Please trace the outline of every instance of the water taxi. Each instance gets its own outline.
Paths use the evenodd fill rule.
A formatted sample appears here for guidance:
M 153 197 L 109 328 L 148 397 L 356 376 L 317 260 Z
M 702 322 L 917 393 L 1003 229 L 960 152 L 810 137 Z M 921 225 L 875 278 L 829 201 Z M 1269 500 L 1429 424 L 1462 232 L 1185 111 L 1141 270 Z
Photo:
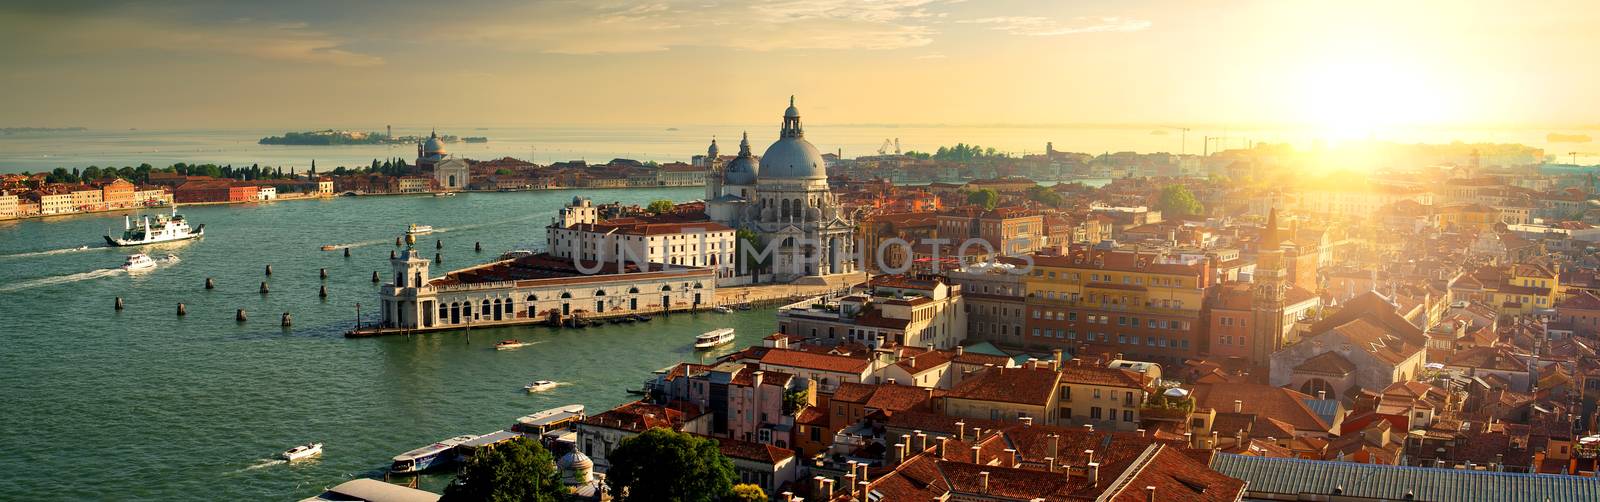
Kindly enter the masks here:
M 717 306 L 711 309 L 711 310 L 717 313 L 727 314 L 733 312 L 733 309 L 726 306 Z
M 451 197 L 455 196 L 455 192 L 444 191 L 446 192 L 437 192 L 432 195 L 435 197 Z
M 147 255 L 139 253 L 128 256 L 124 264 L 121 265 L 120 268 L 127 271 L 134 271 L 151 269 L 156 267 L 158 263 Z
M 456 458 L 451 452 L 455 447 L 476 438 L 474 435 L 461 435 L 418 448 L 393 457 L 393 462 L 390 468 L 390 472 L 398 474 L 418 473 L 450 463 Z
M 426 234 L 430 233 L 434 231 L 433 227 L 425 225 L 410 224 L 406 230 L 406 234 L 411 236 Z
M 130 216 L 125 216 L 125 230 L 121 238 L 115 238 L 109 235 L 104 236 L 107 243 L 113 246 L 135 246 L 190 239 L 202 236 L 204 232 L 204 224 L 191 228 L 185 218 L 176 212 L 176 205 L 174 205 L 171 215 L 157 215 L 153 222 L 148 215 L 135 224 Z
M 530 343 L 515 339 L 510 339 L 506 340 L 502 340 L 496 343 L 495 348 L 497 350 L 507 350 L 519 348 L 530 345 Z
M 324 245 L 319 248 L 323 251 L 334 251 L 340 249 L 341 246 L 335 245 Z
M 282 457 L 288 461 L 294 461 L 322 454 L 323 443 L 311 443 L 311 444 L 296 446 L 282 453 Z
M 735 340 L 735 330 L 732 328 L 722 328 L 701 334 L 695 338 L 694 348 L 698 350 L 708 350 L 731 343 Z
M 524 386 L 525 391 L 531 393 L 540 392 L 555 388 L 558 384 L 556 382 L 545 380 L 539 380 Z

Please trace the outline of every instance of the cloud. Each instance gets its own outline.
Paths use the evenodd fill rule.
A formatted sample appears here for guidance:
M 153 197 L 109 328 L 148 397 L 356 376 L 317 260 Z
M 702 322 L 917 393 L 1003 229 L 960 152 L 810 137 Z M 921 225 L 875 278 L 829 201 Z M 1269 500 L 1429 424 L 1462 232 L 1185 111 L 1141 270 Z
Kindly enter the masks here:
M 0 20 L 6 40 L 28 40 L 27 46 L 42 53 L 106 55 L 131 50 L 152 51 L 165 54 L 212 54 L 297 63 L 360 67 L 384 65 L 383 57 L 351 49 L 345 39 L 314 29 L 302 22 L 273 22 L 244 18 L 221 22 L 189 22 L 177 19 L 145 16 L 118 10 L 77 17 L 64 21 L 55 17 L 22 15 Z
M 1028 16 L 1001 16 L 957 21 L 958 23 L 988 25 L 994 30 L 1005 32 L 1013 35 L 1034 36 L 1057 36 L 1090 33 L 1121 32 L 1133 32 L 1148 29 L 1152 24 L 1149 20 L 1131 19 L 1113 16 L 1109 17 L 1079 17 L 1066 22 L 1044 17 Z
M 456 25 L 428 31 L 428 35 L 458 41 L 471 41 L 483 46 L 563 54 L 597 54 L 665 51 L 675 47 L 715 47 L 757 51 L 792 49 L 899 49 L 930 45 L 936 32 L 930 25 L 939 15 L 929 9 L 953 0 L 888 0 L 866 3 L 849 0 L 760 0 L 711 5 L 702 0 L 665 0 L 646 4 L 618 5 L 602 2 L 553 2 L 528 5 L 511 14 L 500 14 L 491 19 L 466 19 Z

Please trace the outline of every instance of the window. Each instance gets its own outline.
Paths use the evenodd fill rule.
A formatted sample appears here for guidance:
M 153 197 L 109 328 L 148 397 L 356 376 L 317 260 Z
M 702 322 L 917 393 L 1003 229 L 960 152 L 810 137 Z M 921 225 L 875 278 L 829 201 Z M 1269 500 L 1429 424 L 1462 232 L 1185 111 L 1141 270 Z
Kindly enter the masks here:
M 1093 394 L 1094 399 L 1098 399 L 1102 398 L 1102 391 L 1099 389 L 1094 389 Z
M 1033 318 L 1036 319 L 1040 319 L 1041 317 L 1041 311 L 1038 309 L 1034 309 L 1032 313 L 1033 313 Z
M 1069 312 L 1068 315 L 1068 320 L 1071 321 L 1077 321 L 1077 313 L 1075 312 Z
M 1123 422 L 1133 422 L 1133 415 L 1132 410 L 1123 410 Z
M 1090 419 L 1098 420 L 1102 418 L 1102 409 L 1099 407 L 1090 407 Z
M 1032 332 L 1032 336 L 1033 336 L 1037 337 L 1041 335 L 1041 330 L 1038 328 L 1033 328 Z

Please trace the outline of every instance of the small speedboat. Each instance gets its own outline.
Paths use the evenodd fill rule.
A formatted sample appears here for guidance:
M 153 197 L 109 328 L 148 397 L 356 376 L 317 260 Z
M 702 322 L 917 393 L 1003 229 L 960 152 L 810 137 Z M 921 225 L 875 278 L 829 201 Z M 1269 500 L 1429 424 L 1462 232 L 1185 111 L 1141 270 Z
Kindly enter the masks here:
M 158 263 L 147 255 L 142 253 L 139 253 L 128 256 L 125 262 L 120 268 L 127 271 L 134 271 L 151 269 L 156 267 Z
M 496 350 L 507 350 L 520 348 L 531 344 L 517 339 L 508 339 L 497 342 L 495 346 Z
M 320 248 L 323 251 L 333 251 L 339 249 L 339 246 L 333 245 L 325 245 Z
M 721 328 L 716 330 L 710 331 L 696 337 L 694 345 L 694 348 L 698 350 L 709 350 L 724 345 L 732 343 L 735 338 L 735 330 L 732 328 Z
M 726 306 L 716 306 L 711 310 L 717 313 L 727 314 L 733 312 L 733 309 Z
M 455 196 L 455 193 L 446 191 L 447 192 L 437 192 L 432 195 L 435 197 L 451 197 Z
M 434 231 L 433 226 L 425 225 L 410 224 L 406 231 L 406 235 L 418 235 L 430 233 Z
M 556 382 L 545 380 L 539 380 L 524 386 L 525 391 L 530 393 L 546 391 L 557 386 Z
M 282 457 L 288 461 L 294 461 L 322 454 L 323 443 L 311 443 L 311 444 L 296 446 L 282 453 Z

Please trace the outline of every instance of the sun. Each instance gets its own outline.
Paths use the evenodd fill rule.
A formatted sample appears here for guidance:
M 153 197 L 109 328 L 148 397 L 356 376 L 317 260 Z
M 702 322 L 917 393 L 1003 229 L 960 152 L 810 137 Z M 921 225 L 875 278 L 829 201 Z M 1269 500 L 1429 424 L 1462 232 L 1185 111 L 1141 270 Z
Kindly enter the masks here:
M 1436 87 L 1421 68 L 1370 57 L 1308 61 L 1302 78 L 1301 121 L 1315 128 L 1320 136 L 1332 140 L 1346 140 L 1368 138 L 1401 126 L 1411 126 L 1438 122 L 1443 116 L 1442 97 L 1446 89 Z

